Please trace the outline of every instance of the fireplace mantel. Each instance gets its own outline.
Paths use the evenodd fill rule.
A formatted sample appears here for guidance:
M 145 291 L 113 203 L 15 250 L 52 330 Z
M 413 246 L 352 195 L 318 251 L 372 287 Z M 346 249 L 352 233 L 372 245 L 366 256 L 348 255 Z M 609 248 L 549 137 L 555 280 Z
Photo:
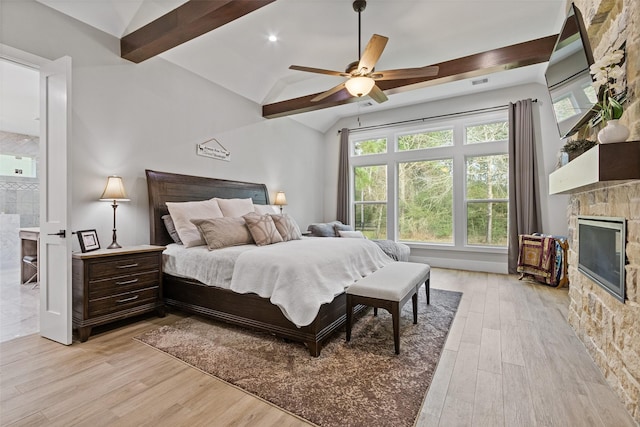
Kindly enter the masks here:
M 549 177 L 549 194 L 558 194 L 578 192 L 586 190 L 588 186 L 601 182 L 623 180 L 635 180 L 640 179 L 640 141 L 631 141 L 618 143 L 599 144 L 589 150 L 573 160 L 566 165 L 551 173 Z

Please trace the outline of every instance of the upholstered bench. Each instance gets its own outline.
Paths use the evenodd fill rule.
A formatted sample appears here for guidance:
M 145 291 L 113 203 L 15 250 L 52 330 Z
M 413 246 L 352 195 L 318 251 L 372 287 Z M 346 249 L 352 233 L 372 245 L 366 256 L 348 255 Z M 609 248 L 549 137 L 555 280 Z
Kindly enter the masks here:
M 346 295 L 347 311 L 346 340 L 350 342 L 353 317 L 353 307 L 358 304 L 374 307 L 374 315 L 377 315 L 377 308 L 383 308 L 390 312 L 392 316 L 395 351 L 397 355 L 400 351 L 399 332 L 400 312 L 405 303 L 411 298 L 413 305 L 413 323 L 417 324 L 417 293 L 422 284 L 426 285 L 427 304 L 430 300 L 430 266 L 426 264 L 405 262 L 393 262 L 359 280 L 347 288 Z

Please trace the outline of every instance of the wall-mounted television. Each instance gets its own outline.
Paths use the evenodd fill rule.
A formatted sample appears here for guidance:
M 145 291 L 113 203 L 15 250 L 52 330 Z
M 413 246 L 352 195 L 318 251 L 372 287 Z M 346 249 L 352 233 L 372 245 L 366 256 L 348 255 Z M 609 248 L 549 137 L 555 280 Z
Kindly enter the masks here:
M 546 70 L 545 77 L 552 102 L 560 137 L 566 137 L 571 135 L 590 120 L 595 113 L 594 107 L 597 102 L 597 93 L 591 85 L 593 80 L 589 68 L 594 62 L 592 53 L 582 16 L 578 8 L 572 3 L 557 40 Z

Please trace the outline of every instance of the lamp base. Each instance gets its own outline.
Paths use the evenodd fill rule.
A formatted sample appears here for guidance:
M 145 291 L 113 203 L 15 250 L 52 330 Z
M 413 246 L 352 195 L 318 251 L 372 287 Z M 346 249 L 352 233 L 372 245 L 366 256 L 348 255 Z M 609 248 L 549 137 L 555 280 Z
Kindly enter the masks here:
M 114 209 L 114 226 L 112 236 L 112 243 L 106 248 L 109 249 L 114 249 L 121 248 L 121 244 L 120 246 L 117 242 L 117 236 L 115 226 L 115 207 Z

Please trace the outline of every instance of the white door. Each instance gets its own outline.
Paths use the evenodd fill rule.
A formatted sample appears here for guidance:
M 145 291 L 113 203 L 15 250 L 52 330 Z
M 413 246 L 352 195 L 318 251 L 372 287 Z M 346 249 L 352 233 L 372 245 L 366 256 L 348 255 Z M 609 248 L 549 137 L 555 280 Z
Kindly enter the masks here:
M 40 290 L 40 335 L 63 344 L 71 344 L 72 338 L 71 244 L 70 219 L 70 164 L 69 153 L 71 133 L 71 57 L 64 57 L 41 66 L 40 73 L 41 106 L 40 111 L 41 131 L 40 142 L 40 252 L 38 257 Z

